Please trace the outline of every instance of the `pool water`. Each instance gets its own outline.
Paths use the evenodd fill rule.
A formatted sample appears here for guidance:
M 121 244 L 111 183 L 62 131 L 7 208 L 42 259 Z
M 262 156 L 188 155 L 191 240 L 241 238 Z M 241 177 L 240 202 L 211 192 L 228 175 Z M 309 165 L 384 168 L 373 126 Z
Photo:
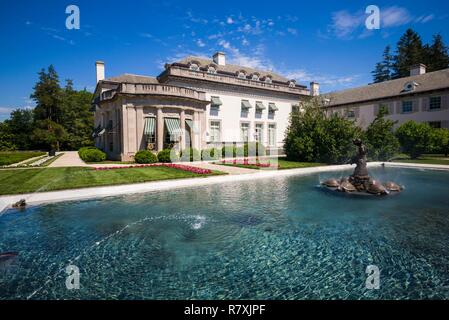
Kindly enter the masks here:
M 258 180 L 94 200 L 53 204 L 31 207 L 23 211 L 10 210 L 0 216 L 0 252 L 16 251 L 20 254 L 13 260 L 0 265 L 0 299 L 423 299 L 449 299 L 449 173 L 411 169 L 378 169 L 371 170 L 373 176 L 384 181 L 393 180 L 407 187 L 401 195 L 382 199 L 352 198 L 325 192 L 318 187 L 319 181 L 334 176 L 339 177 L 349 173 L 331 173 Z M 65 267 L 70 264 L 75 265 L 80 269 L 80 290 L 67 290 Z M 380 290 L 366 289 L 366 267 L 374 264 L 380 268 Z

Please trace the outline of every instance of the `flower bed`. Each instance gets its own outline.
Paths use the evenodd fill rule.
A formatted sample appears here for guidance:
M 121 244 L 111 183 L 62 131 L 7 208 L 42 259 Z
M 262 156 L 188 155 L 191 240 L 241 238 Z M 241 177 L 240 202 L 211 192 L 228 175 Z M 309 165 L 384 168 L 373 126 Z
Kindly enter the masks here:
M 155 164 L 145 164 L 135 165 L 125 166 L 103 167 L 97 167 L 92 169 L 99 171 L 108 170 L 126 169 L 135 168 L 156 167 L 167 167 L 185 171 L 197 174 L 211 174 L 212 172 L 211 170 L 207 169 L 203 169 L 191 166 L 183 165 L 184 164 L 163 163 L 159 163 Z

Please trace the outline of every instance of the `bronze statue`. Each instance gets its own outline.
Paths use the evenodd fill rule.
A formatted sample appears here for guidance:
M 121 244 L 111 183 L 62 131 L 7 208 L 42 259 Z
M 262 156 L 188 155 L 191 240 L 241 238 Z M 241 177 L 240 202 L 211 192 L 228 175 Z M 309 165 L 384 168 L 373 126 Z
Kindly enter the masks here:
M 374 195 L 378 196 L 391 194 L 392 192 L 397 193 L 401 192 L 403 188 L 393 182 L 389 182 L 384 185 L 377 181 L 372 179 L 369 175 L 367 167 L 367 158 L 368 152 L 367 148 L 361 139 L 354 139 L 353 144 L 358 147 L 358 154 L 351 159 L 350 164 L 356 164 L 356 167 L 353 173 L 349 178 L 345 177 L 339 181 L 335 179 L 330 179 L 321 183 L 325 187 L 328 189 L 338 191 L 344 193 L 350 193 L 364 195 Z

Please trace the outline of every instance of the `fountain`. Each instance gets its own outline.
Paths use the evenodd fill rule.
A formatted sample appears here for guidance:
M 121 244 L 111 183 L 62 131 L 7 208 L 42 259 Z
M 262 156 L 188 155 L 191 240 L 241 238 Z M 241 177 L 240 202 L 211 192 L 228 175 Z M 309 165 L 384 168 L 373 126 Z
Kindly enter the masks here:
M 388 182 L 384 184 L 370 177 L 367 168 L 367 157 L 368 151 L 366 147 L 360 139 L 356 139 L 352 142 L 358 147 L 358 154 L 350 160 L 350 164 L 357 164 L 353 174 L 349 177 L 345 177 L 339 180 L 335 179 L 330 179 L 321 183 L 322 186 L 333 191 L 358 195 L 365 195 L 382 196 L 400 193 L 404 188 L 393 182 Z

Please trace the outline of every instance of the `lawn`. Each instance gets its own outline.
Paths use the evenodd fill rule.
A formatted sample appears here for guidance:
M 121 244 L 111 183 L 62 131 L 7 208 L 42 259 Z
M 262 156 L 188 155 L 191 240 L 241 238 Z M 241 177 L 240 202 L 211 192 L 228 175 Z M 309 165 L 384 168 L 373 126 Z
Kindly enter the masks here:
M 304 168 L 322 166 L 326 166 L 326 164 L 320 163 L 300 162 L 290 161 L 283 159 L 278 159 L 278 169 L 281 170 L 289 169 Z M 255 170 L 264 169 L 268 170 L 271 168 L 266 168 L 252 164 L 251 165 L 251 160 L 248 165 L 240 163 L 234 164 L 231 161 L 233 160 L 227 160 L 225 164 L 221 162 L 217 162 L 216 164 L 243 168 L 252 169 L 257 169 Z M 265 159 L 260 163 L 265 164 L 269 163 L 274 164 L 274 162 L 269 160 L 270 159 Z
M 396 159 L 392 160 L 394 162 L 411 163 L 422 164 L 432 164 L 445 165 L 449 165 L 449 157 L 445 157 L 444 155 L 424 155 L 416 159 L 410 159 L 410 158 L 406 156 L 402 156 Z
M 214 172 L 208 175 L 206 174 L 202 175 L 168 167 L 157 167 L 137 168 L 97 171 L 90 168 L 72 167 L 66 168 L 51 168 L 29 169 L 9 169 L 0 171 L 0 195 L 5 195 L 48 191 L 89 187 L 138 183 L 161 180 L 201 177 L 205 177 L 223 173 Z
M 0 166 L 4 166 L 13 164 L 17 163 L 36 157 L 42 156 L 46 154 L 45 152 L 29 151 L 6 151 L 4 152 L 0 152 Z

